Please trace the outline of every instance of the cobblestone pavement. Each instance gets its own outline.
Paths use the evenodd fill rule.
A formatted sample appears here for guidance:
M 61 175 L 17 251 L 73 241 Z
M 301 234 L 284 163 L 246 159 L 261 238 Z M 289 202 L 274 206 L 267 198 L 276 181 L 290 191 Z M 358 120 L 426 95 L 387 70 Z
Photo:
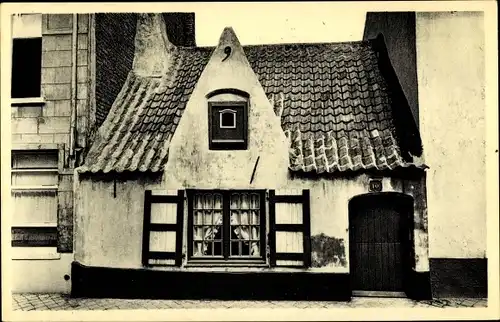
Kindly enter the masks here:
M 62 310 L 106 310 L 129 309 L 175 309 L 198 308 L 382 308 L 386 307 L 395 308 L 407 308 L 416 307 L 420 308 L 431 307 L 443 308 L 450 307 L 458 308 L 471 307 L 487 307 L 486 299 L 457 298 L 453 299 L 436 299 L 429 301 L 417 301 L 400 298 L 354 298 L 349 302 L 294 301 L 230 301 L 208 300 L 138 300 L 116 299 L 71 298 L 67 295 L 54 293 L 50 294 L 24 294 L 13 294 L 13 310 L 22 311 L 47 310 L 57 311 Z

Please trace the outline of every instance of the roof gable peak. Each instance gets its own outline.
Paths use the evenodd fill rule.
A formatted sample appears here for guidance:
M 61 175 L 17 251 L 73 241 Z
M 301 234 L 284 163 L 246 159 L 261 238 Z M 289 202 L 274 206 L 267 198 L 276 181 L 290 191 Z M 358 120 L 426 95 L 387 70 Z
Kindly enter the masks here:
M 161 76 L 171 64 L 172 58 L 172 53 L 176 48 L 169 40 L 166 32 L 164 19 L 160 13 L 143 13 L 138 15 L 137 25 L 137 29 L 135 37 L 135 49 L 133 65 L 133 72 L 138 75 L 146 77 L 151 76 Z

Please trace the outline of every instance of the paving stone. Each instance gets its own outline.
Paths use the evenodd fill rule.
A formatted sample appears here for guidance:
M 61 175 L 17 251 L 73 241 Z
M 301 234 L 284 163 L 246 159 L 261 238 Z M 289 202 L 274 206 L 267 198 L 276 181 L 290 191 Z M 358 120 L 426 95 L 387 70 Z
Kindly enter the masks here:
M 455 299 L 451 298 L 420 301 L 399 298 L 395 299 L 387 298 L 354 298 L 350 301 L 345 302 L 327 301 L 232 301 L 206 300 L 144 300 L 110 299 L 72 298 L 67 295 L 59 294 L 13 294 L 13 310 L 29 311 L 36 310 L 119 310 L 142 309 L 174 309 L 197 308 L 235 308 L 240 309 L 251 308 L 342 308 L 409 307 L 430 308 L 437 307 L 441 308 L 452 307 L 487 307 L 487 299 Z

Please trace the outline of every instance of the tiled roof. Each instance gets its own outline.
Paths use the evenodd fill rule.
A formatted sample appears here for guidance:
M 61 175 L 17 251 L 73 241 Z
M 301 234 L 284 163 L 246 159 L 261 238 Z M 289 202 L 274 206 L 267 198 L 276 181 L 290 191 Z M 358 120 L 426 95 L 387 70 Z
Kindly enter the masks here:
M 393 106 L 389 88 L 379 69 L 377 54 L 368 41 L 358 42 L 323 44 L 296 44 L 245 46 L 244 50 L 251 65 L 281 120 L 282 127 L 290 141 L 290 170 L 321 173 L 365 169 L 384 170 L 412 166 L 422 167 L 418 159 L 411 156 L 421 154 L 421 149 L 416 151 L 403 151 L 396 127 L 394 108 L 408 109 L 408 106 Z M 111 110 L 85 160 L 85 164 L 80 168 L 81 172 L 138 171 L 160 171 L 165 164 L 168 156 L 168 145 L 196 83 L 214 48 L 198 48 L 175 48 L 173 66 L 162 79 L 142 78 L 131 74 Z M 421 145 L 417 130 L 412 137 Z

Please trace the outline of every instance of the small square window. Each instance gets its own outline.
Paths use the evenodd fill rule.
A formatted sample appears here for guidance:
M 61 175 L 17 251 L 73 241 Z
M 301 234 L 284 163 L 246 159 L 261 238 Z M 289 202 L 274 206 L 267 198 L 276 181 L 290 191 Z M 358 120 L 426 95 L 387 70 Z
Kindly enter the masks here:
M 219 112 L 220 116 L 220 128 L 232 128 L 230 129 L 236 128 L 236 116 L 237 112 L 235 110 L 229 109 L 225 109 Z
M 243 150 L 247 149 L 247 134 L 248 130 L 247 117 L 247 102 L 243 102 L 209 102 L 209 148 L 212 150 Z

